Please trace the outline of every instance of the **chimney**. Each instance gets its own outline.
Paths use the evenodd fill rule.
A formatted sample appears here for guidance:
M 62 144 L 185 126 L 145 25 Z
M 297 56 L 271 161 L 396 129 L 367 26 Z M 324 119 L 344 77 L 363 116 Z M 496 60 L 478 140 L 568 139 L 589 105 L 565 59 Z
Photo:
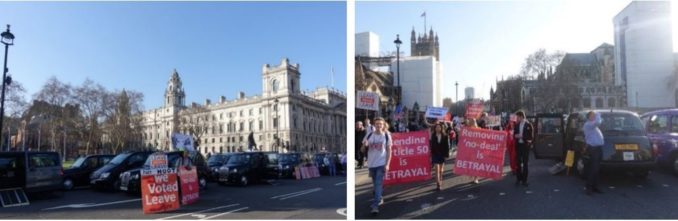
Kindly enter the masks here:
M 245 97 L 245 93 L 241 91 L 241 92 L 238 93 L 238 99 L 244 99 Z
M 211 103 L 210 99 L 205 99 L 205 106 L 209 106 Z
M 220 103 L 225 103 L 226 99 L 226 97 L 224 96 L 220 96 Z

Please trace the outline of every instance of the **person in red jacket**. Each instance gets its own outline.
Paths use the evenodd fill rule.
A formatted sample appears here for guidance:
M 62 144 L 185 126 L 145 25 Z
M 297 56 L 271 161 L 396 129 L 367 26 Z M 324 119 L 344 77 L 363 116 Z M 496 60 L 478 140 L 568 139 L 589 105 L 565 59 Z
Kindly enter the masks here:
M 509 135 L 507 141 L 507 150 L 509 154 L 509 162 L 512 173 L 514 176 L 517 172 L 517 163 L 515 159 L 516 155 L 516 151 L 515 140 L 513 136 L 510 135 L 514 132 L 513 131 L 515 122 L 509 121 L 507 125 L 506 126 L 506 131 Z

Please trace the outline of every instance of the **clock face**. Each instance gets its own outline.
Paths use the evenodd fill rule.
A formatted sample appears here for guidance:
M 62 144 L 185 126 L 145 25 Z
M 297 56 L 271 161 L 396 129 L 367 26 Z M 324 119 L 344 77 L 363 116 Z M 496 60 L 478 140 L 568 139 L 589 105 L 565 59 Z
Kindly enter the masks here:
M 272 90 L 273 92 L 277 92 L 279 87 L 279 83 L 278 80 L 274 79 L 273 81 L 272 79 L 271 87 L 272 85 Z

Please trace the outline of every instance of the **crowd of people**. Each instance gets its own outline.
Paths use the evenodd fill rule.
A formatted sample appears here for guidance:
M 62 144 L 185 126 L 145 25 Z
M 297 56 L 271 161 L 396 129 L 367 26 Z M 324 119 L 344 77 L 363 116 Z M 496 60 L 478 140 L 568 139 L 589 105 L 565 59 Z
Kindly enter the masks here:
M 433 123 L 425 122 L 430 134 L 429 144 L 432 164 L 435 172 L 436 189 L 439 191 L 443 189 L 444 162 L 450 157 L 450 151 L 453 146 L 457 146 L 459 139 L 458 135 L 462 127 L 477 128 L 492 130 L 504 130 L 509 135 L 506 144 L 509 163 L 516 185 L 528 186 L 529 163 L 529 152 L 533 145 L 535 130 L 532 124 L 527 119 L 523 110 L 515 113 L 516 121 L 505 121 L 502 125 L 488 124 L 488 114 L 483 112 L 478 119 L 472 118 L 463 119 L 455 117 L 450 123 L 438 120 Z M 384 177 L 385 173 L 389 171 L 391 156 L 392 140 L 389 125 L 384 118 L 376 117 L 372 126 L 369 119 L 356 122 L 355 140 L 357 168 L 368 167 L 369 173 L 373 186 L 374 199 L 371 206 L 371 213 L 379 214 L 379 206 L 383 204 L 382 198 Z M 585 139 L 588 147 L 588 153 L 591 157 L 587 181 L 586 194 L 591 194 L 592 192 L 603 193 L 597 186 L 600 161 L 602 157 L 601 149 L 604 139 L 599 127 L 602 121 L 599 113 L 589 112 L 584 128 Z M 473 183 L 478 184 L 480 181 L 478 177 L 471 177 Z

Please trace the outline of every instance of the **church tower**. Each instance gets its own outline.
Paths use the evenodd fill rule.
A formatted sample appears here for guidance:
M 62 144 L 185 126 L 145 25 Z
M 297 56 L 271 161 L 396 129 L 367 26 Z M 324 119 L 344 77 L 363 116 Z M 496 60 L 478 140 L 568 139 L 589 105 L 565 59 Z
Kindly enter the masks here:
M 175 68 L 168 82 L 168 85 L 166 89 L 164 106 L 169 108 L 170 107 L 174 107 L 176 108 L 185 106 L 185 95 L 181 80 Z
M 434 56 L 439 62 L 439 41 L 437 33 L 434 32 L 431 26 L 431 28 L 428 34 L 424 30 L 423 36 L 417 36 L 413 26 L 411 34 L 411 56 Z

